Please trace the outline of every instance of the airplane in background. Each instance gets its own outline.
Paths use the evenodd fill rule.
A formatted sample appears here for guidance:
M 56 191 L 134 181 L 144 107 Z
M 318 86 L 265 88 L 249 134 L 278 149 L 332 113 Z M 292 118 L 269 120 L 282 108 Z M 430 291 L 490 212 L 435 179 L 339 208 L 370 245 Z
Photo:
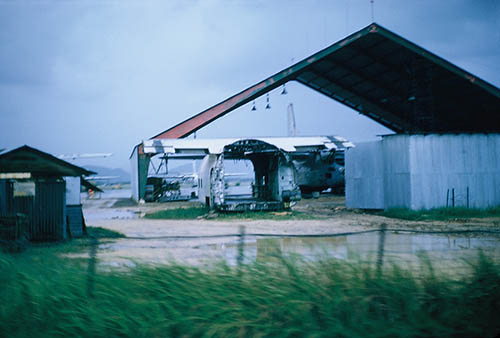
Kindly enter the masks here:
M 63 154 L 58 156 L 59 159 L 62 159 L 67 160 L 69 159 L 74 160 L 79 159 L 98 158 L 105 158 L 110 157 L 114 154 L 110 153 L 86 153 L 82 154 Z

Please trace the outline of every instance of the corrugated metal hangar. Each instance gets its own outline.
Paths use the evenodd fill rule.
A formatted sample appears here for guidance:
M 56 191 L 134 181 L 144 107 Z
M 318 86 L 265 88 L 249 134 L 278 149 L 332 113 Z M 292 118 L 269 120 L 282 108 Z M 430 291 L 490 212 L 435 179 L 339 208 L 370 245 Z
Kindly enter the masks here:
M 380 143 L 351 148 L 346 154 L 346 197 L 348 207 L 373 208 L 406 207 L 415 209 L 437 207 L 456 202 L 452 195 L 466 188 L 468 206 L 483 207 L 500 204 L 500 167 L 497 155 L 500 151 L 499 135 L 500 129 L 500 90 L 490 84 L 377 24 L 373 23 L 357 32 L 206 110 L 150 138 L 155 139 L 185 137 L 220 117 L 289 81 L 295 80 L 325 95 L 346 105 L 394 131 L 398 135 L 384 137 Z M 150 155 L 144 153 L 142 143 L 135 147 L 132 157 L 133 186 L 135 199 L 144 197 L 144 188 Z M 439 166 L 435 163 L 445 153 L 450 157 Z M 492 186 L 489 191 L 479 187 Z M 483 154 L 480 159 L 475 154 Z

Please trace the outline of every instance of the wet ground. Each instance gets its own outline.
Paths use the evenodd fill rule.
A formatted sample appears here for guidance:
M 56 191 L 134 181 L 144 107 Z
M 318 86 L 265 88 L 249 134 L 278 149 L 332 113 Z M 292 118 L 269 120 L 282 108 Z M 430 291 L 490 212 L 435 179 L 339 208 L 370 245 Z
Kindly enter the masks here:
M 235 266 L 240 256 L 244 263 L 254 262 L 273 262 L 279 255 L 288 256 L 297 255 L 308 262 L 330 257 L 352 262 L 362 261 L 375 264 L 381 256 L 385 265 L 391 266 L 394 262 L 405 267 L 419 268 L 427 260 L 432 261 L 435 268 L 457 272 L 466 271 L 470 264 L 474 264 L 480 251 L 497 262 L 500 258 L 500 239 L 487 236 L 470 236 L 386 233 L 384 243 L 380 243 L 381 234 L 375 232 L 363 234 L 322 238 L 300 237 L 270 237 L 246 236 L 242 242 L 239 237 L 205 238 L 186 238 L 174 239 L 170 238 L 134 239 L 121 239 L 98 246 L 98 258 L 104 266 L 119 267 L 130 267 L 139 262 L 163 264 L 174 261 L 197 265 L 205 265 L 221 261 Z
M 84 201 L 84 214 L 88 225 L 99 226 L 124 233 L 128 238 L 114 240 L 99 244 L 96 256 L 102 266 L 115 267 L 133 266 L 138 262 L 161 264 L 176 261 L 196 265 L 224 261 L 233 266 L 240 257 L 244 262 L 261 261 L 272 261 L 277 254 L 298 255 L 307 260 L 313 260 L 329 257 L 351 261 L 359 260 L 373 262 L 382 259 L 386 267 L 392 263 L 402 263 L 406 266 L 419 266 L 424 256 L 444 270 L 457 271 L 465 269 L 471 260 L 477 258 L 479 251 L 496 260 L 500 260 L 500 238 L 498 234 L 480 232 L 500 230 L 499 219 L 478 219 L 452 220 L 444 222 L 415 222 L 392 219 L 356 210 L 347 210 L 344 205 L 344 198 L 340 196 L 322 196 L 318 199 L 303 199 L 293 209 L 315 215 L 318 219 L 308 220 L 288 220 L 284 221 L 268 220 L 155 220 L 140 218 L 144 213 L 162 209 L 194 206 L 193 202 L 154 203 L 143 205 L 136 205 L 123 196 L 124 192 L 112 192 L 98 200 Z M 445 233 L 449 231 L 465 231 L 477 231 L 466 233 Z M 387 228 L 387 232 L 379 232 L 383 224 Z M 444 233 L 430 234 L 424 231 L 440 231 Z M 246 235 L 239 237 L 242 226 Z

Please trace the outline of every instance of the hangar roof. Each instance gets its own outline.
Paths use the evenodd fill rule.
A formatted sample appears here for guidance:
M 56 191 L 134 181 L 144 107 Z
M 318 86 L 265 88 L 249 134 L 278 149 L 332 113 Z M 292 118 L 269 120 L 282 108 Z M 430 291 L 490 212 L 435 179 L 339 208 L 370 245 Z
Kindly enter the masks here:
M 357 32 L 200 113 L 151 138 L 180 138 L 185 137 L 218 118 L 291 80 L 295 80 L 367 116 L 398 133 L 463 132 L 500 132 L 500 90 L 492 85 L 375 23 L 373 23 Z
M 30 173 L 35 176 L 48 177 L 77 176 L 86 175 L 91 175 L 95 173 L 57 158 L 49 154 L 25 145 L 23 146 L 8 152 L 2 153 L 0 156 L 0 173 Z
M 289 153 L 305 151 L 318 151 L 332 149 L 343 149 L 355 146 L 352 143 L 340 136 L 323 136 L 319 137 L 277 137 L 235 138 L 194 139 L 162 139 L 143 141 L 143 151 L 147 154 L 154 154 L 163 153 L 170 156 L 186 159 L 187 158 L 202 158 L 207 154 L 221 154 L 226 146 L 230 145 L 238 141 L 251 140 L 258 140 L 274 146 Z

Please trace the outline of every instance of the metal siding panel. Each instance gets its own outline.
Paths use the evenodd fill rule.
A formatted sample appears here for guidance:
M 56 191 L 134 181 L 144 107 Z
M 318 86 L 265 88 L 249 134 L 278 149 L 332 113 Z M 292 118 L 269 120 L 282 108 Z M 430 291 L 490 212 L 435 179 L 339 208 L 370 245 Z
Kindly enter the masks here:
M 384 209 L 384 186 L 383 182 L 384 174 L 384 166 L 382 152 L 382 141 L 356 144 L 355 148 L 346 149 L 345 156 L 346 206 L 350 208 L 375 209 Z
M 12 187 L 12 183 L 7 180 L 0 180 L 0 216 L 6 216 L 10 211 L 10 207 L 13 196 Z
M 384 137 L 382 141 L 384 169 L 384 201 L 385 208 L 405 207 L 410 208 L 411 204 L 410 168 L 409 149 L 409 135 L 394 135 L 392 136 Z
M 41 180 L 36 182 L 35 211 L 33 215 L 34 220 L 31 227 L 33 240 L 41 241 L 62 240 L 66 238 L 65 219 L 65 185 L 64 181 L 46 180 Z
M 451 192 L 454 188 L 455 200 L 455 206 L 467 207 L 467 187 L 469 191 L 469 207 L 484 208 L 500 205 L 500 169 L 499 165 L 500 141 L 500 134 L 454 134 L 434 135 L 414 135 L 410 137 L 411 181 L 412 200 L 411 209 L 427 209 L 446 206 L 446 197 L 449 190 L 449 203 L 451 207 Z
M 375 173 L 379 171 L 370 156 L 383 160 L 380 165 L 384 167 L 383 188 L 384 208 L 403 207 L 414 209 L 428 209 L 446 206 L 447 192 L 449 191 L 449 207 L 452 203 L 450 194 L 454 188 L 455 206 L 467 207 L 467 194 L 469 198 L 469 208 L 486 208 L 500 205 L 500 134 L 463 134 L 399 135 L 383 137 L 381 153 L 362 144 L 346 152 L 346 206 L 357 208 L 369 208 L 376 203 L 372 188 L 379 184 Z

